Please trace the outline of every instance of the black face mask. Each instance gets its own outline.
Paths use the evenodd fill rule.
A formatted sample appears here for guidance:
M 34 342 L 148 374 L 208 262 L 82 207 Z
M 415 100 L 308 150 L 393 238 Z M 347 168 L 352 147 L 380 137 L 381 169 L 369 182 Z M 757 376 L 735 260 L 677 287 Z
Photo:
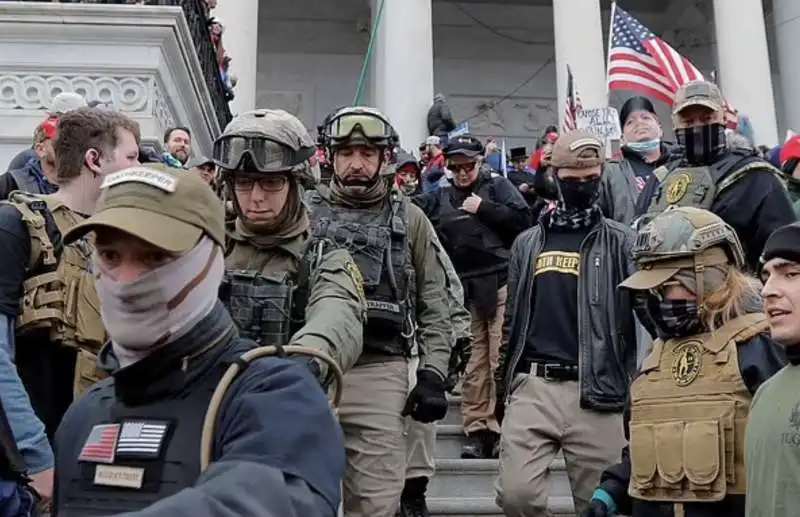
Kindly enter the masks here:
M 589 180 L 569 179 L 556 178 L 561 197 L 567 208 L 580 209 L 585 209 L 590 207 L 595 203 L 599 196 L 600 176 Z
M 687 128 L 674 129 L 677 141 L 684 148 L 685 156 L 688 162 L 693 165 L 709 165 L 713 163 L 726 146 L 725 125 L 718 123 L 709 124 L 709 125 Z

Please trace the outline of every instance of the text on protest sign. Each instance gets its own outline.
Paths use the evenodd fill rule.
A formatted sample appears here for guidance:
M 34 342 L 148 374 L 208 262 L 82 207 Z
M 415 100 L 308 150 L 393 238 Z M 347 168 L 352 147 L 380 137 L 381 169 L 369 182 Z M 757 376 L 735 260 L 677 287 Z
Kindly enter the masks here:
M 618 113 L 616 109 L 612 107 L 600 108 L 584 109 L 577 114 L 577 128 L 584 130 L 589 131 L 603 141 L 609 140 L 618 140 L 622 137 Z

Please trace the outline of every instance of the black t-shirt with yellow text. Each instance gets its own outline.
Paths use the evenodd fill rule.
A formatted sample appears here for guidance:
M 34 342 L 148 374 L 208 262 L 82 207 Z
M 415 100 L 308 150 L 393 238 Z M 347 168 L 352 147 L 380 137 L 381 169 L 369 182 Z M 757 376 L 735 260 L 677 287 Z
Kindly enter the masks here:
M 580 245 L 592 227 L 588 227 L 576 230 L 566 230 L 554 228 L 546 234 L 546 240 L 542 250 L 535 262 L 532 314 L 523 357 L 528 362 L 547 362 L 571 365 L 578 365 L 578 281 L 580 273 Z

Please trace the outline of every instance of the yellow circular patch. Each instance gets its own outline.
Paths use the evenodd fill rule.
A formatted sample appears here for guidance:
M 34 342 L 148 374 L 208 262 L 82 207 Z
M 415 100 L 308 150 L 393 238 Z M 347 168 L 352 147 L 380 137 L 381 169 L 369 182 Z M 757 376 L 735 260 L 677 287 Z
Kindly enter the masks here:
M 675 351 L 673 365 L 671 370 L 673 378 L 678 387 L 685 387 L 692 383 L 698 376 L 701 369 L 703 349 L 698 342 L 690 342 L 680 345 Z
M 692 182 L 692 178 L 690 174 L 686 173 L 681 173 L 670 183 L 667 189 L 667 204 L 675 204 L 681 201 L 686 194 Z
M 355 286 L 357 291 L 360 298 L 365 299 L 364 282 L 363 277 L 357 265 L 353 261 L 348 261 L 345 266 L 348 273 Z

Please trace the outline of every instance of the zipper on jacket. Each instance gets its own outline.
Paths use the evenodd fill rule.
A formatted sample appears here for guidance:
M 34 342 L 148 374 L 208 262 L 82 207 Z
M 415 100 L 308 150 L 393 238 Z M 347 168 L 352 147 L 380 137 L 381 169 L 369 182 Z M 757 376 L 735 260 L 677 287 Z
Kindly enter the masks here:
M 597 304 L 600 298 L 599 287 L 600 260 L 600 256 L 596 256 L 594 259 L 594 273 L 595 275 L 593 285 L 593 295 L 592 302 Z
M 584 395 L 583 367 L 587 353 L 587 348 L 584 344 L 583 338 L 586 334 L 585 323 L 582 317 L 581 317 L 585 303 L 581 294 L 583 291 L 579 284 L 577 295 L 577 303 L 578 339 L 579 355 L 578 359 L 579 405 Z M 583 239 L 579 247 L 579 254 L 581 257 L 581 274 L 583 275 L 588 269 L 583 259 L 586 255 L 584 253 L 584 247 L 589 239 L 599 233 L 597 226 L 602 223 L 602 221 L 592 229 Z M 599 268 L 599 257 L 596 257 L 595 265 Z

